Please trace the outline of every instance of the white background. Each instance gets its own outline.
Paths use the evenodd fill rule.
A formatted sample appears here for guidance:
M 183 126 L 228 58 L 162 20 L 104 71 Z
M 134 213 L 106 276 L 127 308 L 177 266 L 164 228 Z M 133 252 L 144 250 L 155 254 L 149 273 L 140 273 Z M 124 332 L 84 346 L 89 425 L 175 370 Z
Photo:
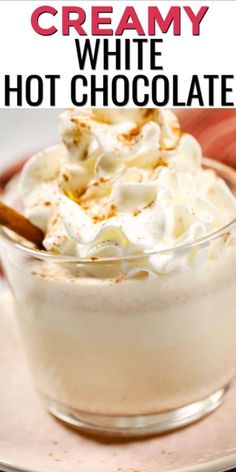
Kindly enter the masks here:
M 64 110 L 57 109 L 26 109 L 28 110 L 17 109 L 7 110 L 0 110 L 0 173 L 9 168 L 19 160 L 23 159 L 25 156 L 30 155 L 36 152 L 40 149 L 54 144 L 59 142 L 60 138 L 57 123 L 58 114 Z
M 147 32 L 147 5 L 158 6 L 164 15 L 172 5 L 190 5 L 196 13 L 202 4 L 210 7 L 201 24 L 201 37 L 191 35 L 191 24 L 185 12 L 182 16 L 182 37 L 174 37 L 171 27 L 169 33 L 159 36 L 165 39 L 162 47 L 163 55 L 161 62 L 164 67 L 163 74 L 170 76 L 177 73 L 180 77 L 180 99 L 186 99 L 186 94 L 192 74 L 198 74 L 201 78 L 202 74 L 231 74 L 236 75 L 236 65 L 235 54 L 236 34 L 235 22 L 236 14 L 236 1 L 202 1 L 172 2 L 164 0 L 156 2 L 139 0 L 127 2 L 119 1 L 98 1 L 94 2 L 82 1 L 78 2 L 66 0 L 47 2 L 31 0 L 23 1 L 19 0 L 11 1 L 0 1 L 0 107 L 4 107 L 4 74 L 11 74 L 12 85 L 17 74 L 22 74 L 25 79 L 28 75 L 35 74 L 43 75 L 48 74 L 60 74 L 62 78 L 57 89 L 56 107 L 68 107 L 72 106 L 70 98 L 70 81 L 72 76 L 79 73 L 74 41 L 76 33 L 69 37 L 62 37 L 61 32 L 61 6 L 78 5 L 87 11 L 87 22 L 83 27 L 90 33 L 90 10 L 93 5 L 112 5 L 114 9 L 112 16 L 114 30 L 126 5 L 134 5 L 145 30 Z M 58 9 L 59 13 L 55 18 L 50 17 L 59 30 L 58 34 L 48 37 L 38 36 L 31 27 L 30 18 L 35 8 L 42 4 L 48 4 Z M 149 70 L 148 54 L 145 54 L 146 62 L 144 68 L 145 73 L 149 77 L 160 72 Z M 215 94 L 215 106 L 221 106 L 219 85 Z M 47 87 L 45 89 L 45 95 L 42 107 L 47 108 L 49 104 Z M 123 72 L 131 79 L 138 73 L 134 66 L 131 72 Z M 138 37 L 134 32 L 128 32 L 122 37 Z M 97 77 L 103 73 L 101 60 L 100 66 L 96 72 Z M 112 66 L 109 72 L 110 80 L 116 71 Z M 115 36 L 109 38 L 111 49 L 114 44 Z M 234 80 L 235 94 L 234 100 L 236 103 L 236 84 Z M 90 72 L 88 68 L 85 73 L 88 77 Z M 23 100 L 23 106 L 27 108 L 27 103 Z M 172 106 L 171 100 L 168 106 Z M 111 101 L 108 105 L 113 106 Z M 16 107 L 13 101 L 12 106 Z M 102 104 L 98 102 L 98 106 Z M 152 105 L 151 101 L 148 105 Z

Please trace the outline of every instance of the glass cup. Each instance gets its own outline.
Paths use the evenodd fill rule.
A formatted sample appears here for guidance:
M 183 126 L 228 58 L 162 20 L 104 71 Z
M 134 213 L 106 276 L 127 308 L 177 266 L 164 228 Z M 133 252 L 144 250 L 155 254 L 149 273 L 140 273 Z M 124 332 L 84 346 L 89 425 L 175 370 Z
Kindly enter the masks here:
M 0 246 L 3 266 L 15 299 L 15 308 L 23 336 L 35 387 L 51 413 L 66 423 L 90 432 L 126 436 L 141 435 L 164 432 L 193 422 L 216 408 L 222 401 L 236 373 L 236 219 L 220 230 L 191 244 L 140 256 L 93 260 L 84 260 L 42 252 L 25 247 L 13 240 L 10 234 L 0 228 Z M 221 164 L 205 159 L 205 165 L 214 169 L 227 181 L 232 188 L 236 187 L 236 175 L 234 171 Z M 166 274 L 147 273 L 144 268 L 163 257 L 175 268 Z

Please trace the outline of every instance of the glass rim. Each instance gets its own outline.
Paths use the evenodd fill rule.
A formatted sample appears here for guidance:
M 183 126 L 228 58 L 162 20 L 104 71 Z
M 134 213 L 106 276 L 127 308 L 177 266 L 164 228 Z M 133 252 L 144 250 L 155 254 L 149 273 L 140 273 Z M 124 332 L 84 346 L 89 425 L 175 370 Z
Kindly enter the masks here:
M 62 254 L 54 254 L 54 253 L 28 247 L 18 242 L 11 237 L 0 224 L 0 239 L 9 246 L 28 256 L 30 256 L 38 260 L 50 261 L 60 263 L 94 264 L 131 261 L 141 260 L 147 257 L 162 255 L 167 255 L 171 253 L 179 254 L 197 247 L 207 245 L 208 243 L 226 235 L 228 236 L 228 232 L 236 226 L 236 215 L 235 218 L 222 227 L 192 242 L 181 244 L 163 249 L 157 249 L 136 254 L 123 256 L 106 257 L 92 256 L 89 258 L 83 258 L 75 256 L 71 256 Z M 206 168 L 210 168 L 217 171 L 224 171 L 231 174 L 235 172 L 235 182 L 236 180 L 236 171 L 232 168 L 224 164 L 209 158 L 203 158 L 203 163 Z M 95 259 L 94 257 L 99 257 Z

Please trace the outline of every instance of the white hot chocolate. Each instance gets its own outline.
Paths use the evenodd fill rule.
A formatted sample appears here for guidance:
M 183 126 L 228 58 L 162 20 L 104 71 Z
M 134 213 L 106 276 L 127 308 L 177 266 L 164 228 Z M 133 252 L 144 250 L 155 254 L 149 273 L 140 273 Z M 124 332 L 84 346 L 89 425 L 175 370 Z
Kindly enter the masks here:
M 234 375 L 236 363 L 236 311 L 235 304 L 236 250 L 234 233 L 228 230 L 213 238 L 206 238 L 232 221 L 236 215 L 236 199 L 226 182 L 212 170 L 203 168 L 201 147 L 193 137 L 183 133 L 175 115 L 169 110 L 129 109 L 75 110 L 63 112 L 59 120 L 62 144 L 42 151 L 28 161 L 19 178 L 17 194 L 22 203 L 25 215 L 45 232 L 43 257 L 31 257 L 25 253 L 24 277 L 21 272 L 22 260 L 18 253 L 13 261 L 7 250 L 3 256 L 7 274 L 17 299 L 16 307 L 26 344 L 37 390 L 47 399 L 72 411 L 106 415 L 137 415 L 167 412 L 202 399 L 228 384 Z

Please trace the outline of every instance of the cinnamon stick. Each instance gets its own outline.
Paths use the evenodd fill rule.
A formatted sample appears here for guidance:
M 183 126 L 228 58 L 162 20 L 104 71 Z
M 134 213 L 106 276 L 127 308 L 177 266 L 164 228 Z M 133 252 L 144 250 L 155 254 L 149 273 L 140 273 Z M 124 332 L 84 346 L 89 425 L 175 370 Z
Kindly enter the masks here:
M 11 230 L 20 236 L 29 241 L 35 244 L 39 250 L 43 248 L 42 244 L 44 237 L 44 233 L 39 228 L 32 224 L 29 220 L 19 213 L 13 209 L 4 204 L 5 203 L 0 202 L 0 225 L 4 226 Z

